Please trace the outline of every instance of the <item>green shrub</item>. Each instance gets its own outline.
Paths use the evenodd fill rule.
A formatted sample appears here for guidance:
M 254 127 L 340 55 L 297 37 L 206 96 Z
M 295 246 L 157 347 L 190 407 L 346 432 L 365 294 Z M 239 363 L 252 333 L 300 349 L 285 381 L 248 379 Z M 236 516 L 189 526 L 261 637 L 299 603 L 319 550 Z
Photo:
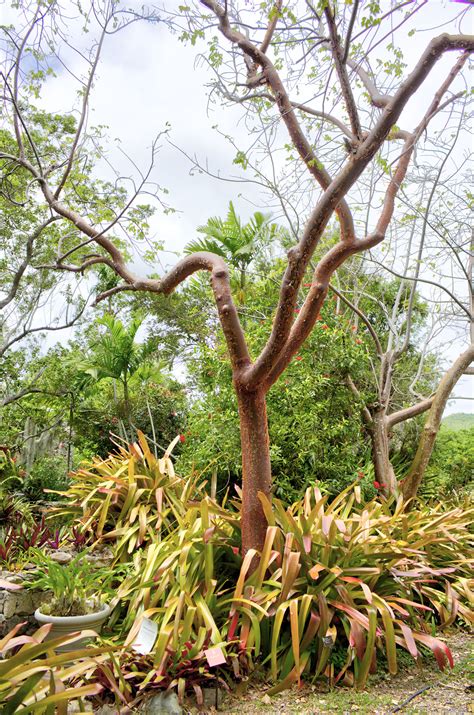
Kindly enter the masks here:
M 26 477 L 23 488 L 25 496 L 31 501 L 40 501 L 42 500 L 55 501 L 62 498 L 61 495 L 45 492 L 47 490 L 63 491 L 67 489 L 69 484 L 69 479 L 67 475 L 67 464 L 65 458 L 60 456 L 52 456 L 50 457 L 44 457 L 35 462 L 30 474 Z
M 151 442 L 154 433 L 160 452 L 172 440 L 177 433 L 184 431 L 185 415 L 185 398 L 181 385 L 175 381 L 171 381 L 166 386 L 151 382 L 146 387 L 132 385 L 130 389 L 130 418 L 134 428 L 143 432 Z M 74 439 L 75 449 L 81 453 L 90 453 L 105 458 L 115 447 L 110 434 L 121 435 L 120 421 L 127 426 L 124 401 L 116 398 L 111 385 L 105 382 L 95 386 L 93 395 L 79 404 L 74 419 Z M 146 389 L 146 399 L 143 395 Z
M 423 497 L 433 497 L 448 496 L 454 493 L 460 495 L 472 493 L 474 488 L 474 428 L 455 431 L 442 429 L 437 438 L 432 457 L 420 490 Z

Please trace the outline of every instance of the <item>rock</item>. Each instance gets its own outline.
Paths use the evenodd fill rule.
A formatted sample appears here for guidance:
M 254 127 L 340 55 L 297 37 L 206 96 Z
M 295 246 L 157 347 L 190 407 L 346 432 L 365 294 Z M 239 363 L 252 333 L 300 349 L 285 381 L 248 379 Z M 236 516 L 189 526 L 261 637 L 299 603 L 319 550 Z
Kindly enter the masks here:
M 224 694 L 222 689 L 213 687 L 212 687 L 202 689 L 203 697 L 203 702 L 206 707 L 215 707 L 217 710 L 221 707 Z
M 261 702 L 266 705 L 270 705 L 271 703 L 271 697 L 268 695 L 266 694 L 262 697 Z
M 183 710 L 179 703 L 178 697 L 174 691 L 166 691 L 155 696 L 143 703 L 138 711 L 144 715 L 183 715 Z
M 10 583 L 22 585 L 24 580 L 21 574 L 19 573 L 11 573 L 6 579 L 6 581 L 10 582 Z
M 55 551 L 50 554 L 50 558 L 60 564 L 67 564 L 72 560 L 72 556 L 70 553 L 63 551 Z

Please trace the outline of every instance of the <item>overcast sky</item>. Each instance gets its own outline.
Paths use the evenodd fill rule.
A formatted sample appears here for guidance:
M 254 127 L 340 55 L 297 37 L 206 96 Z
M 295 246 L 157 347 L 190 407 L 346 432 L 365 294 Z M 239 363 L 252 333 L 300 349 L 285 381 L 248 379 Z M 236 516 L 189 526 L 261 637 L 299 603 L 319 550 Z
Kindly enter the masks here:
M 223 138 L 210 128 L 217 123 L 222 131 L 231 134 L 245 145 L 246 133 L 240 108 L 227 108 L 223 111 L 209 110 L 205 86 L 210 77 L 202 62 L 198 61 L 196 48 L 183 44 L 163 25 L 136 23 L 106 41 L 91 100 L 89 125 L 106 124 L 110 140 L 108 148 L 110 162 L 124 175 L 132 174 L 134 169 L 114 144 L 115 137 L 137 165 L 147 167 L 151 143 L 168 121 L 171 126 L 170 137 L 173 143 L 189 154 L 198 156 L 199 160 L 223 176 L 234 176 L 238 173 L 232 161 L 236 153 Z M 196 236 L 195 227 L 206 222 L 209 216 L 225 214 L 229 200 L 233 200 L 240 214 L 245 217 L 255 210 L 254 204 L 265 211 L 261 196 L 248 186 L 212 179 L 204 174 L 191 173 L 189 160 L 163 138 L 152 178 L 170 191 L 168 200 L 177 213 L 165 215 L 159 210 L 152 222 L 154 236 L 164 241 L 167 252 L 161 259 L 170 266 L 176 261 L 172 253 L 181 250 L 185 244 Z M 431 0 L 404 29 L 402 47 L 410 69 L 431 37 L 444 31 L 454 31 L 453 19 L 464 6 L 453 2 Z M 46 84 L 41 101 L 48 111 L 68 112 L 76 101 L 77 85 L 58 64 L 56 68 L 57 77 Z M 453 61 L 453 54 L 440 61 L 424 85 L 423 89 L 407 107 L 400 121 L 401 126 L 413 127 L 426 109 L 428 98 L 432 96 Z M 77 74 L 83 74 L 80 56 L 65 55 L 70 69 Z M 464 400 L 449 406 L 449 411 L 474 411 L 474 403 Z M 458 384 L 457 393 L 472 397 L 472 385 L 466 380 Z M 14 14 L 4 6 L 0 9 L 2 22 L 14 21 Z M 408 38 L 411 26 L 436 28 Z M 463 30 L 472 33 L 472 21 L 465 20 Z M 167 5 L 176 9 L 182 0 L 177 0 Z M 103 163 L 99 168 L 103 174 L 110 170 Z

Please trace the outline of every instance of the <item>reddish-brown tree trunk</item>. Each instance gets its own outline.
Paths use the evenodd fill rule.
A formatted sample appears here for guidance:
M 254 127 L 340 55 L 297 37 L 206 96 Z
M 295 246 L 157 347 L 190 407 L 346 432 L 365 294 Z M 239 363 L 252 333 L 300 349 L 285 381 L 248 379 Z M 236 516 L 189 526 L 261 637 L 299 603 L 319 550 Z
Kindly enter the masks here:
M 242 549 L 244 554 L 251 548 L 261 550 L 265 539 L 267 524 L 263 509 L 257 493 L 261 492 L 270 499 L 271 493 L 271 469 L 268 426 L 265 392 L 261 390 L 249 392 L 236 387 L 239 408 L 242 455 L 242 484 L 243 496 L 241 517 L 242 521 Z
M 397 490 L 397 482 L 393 467 L 390 460 L 389 453 L 390 440 L 389 439 L 387 418 L 384 410 L 372 414 L 372 421 L 369 430 L 372 446 L 372 458 L 374 469 L 375 480 L 382 485 L 384 485 L 384 491 L 389 494 L 394 494 Z

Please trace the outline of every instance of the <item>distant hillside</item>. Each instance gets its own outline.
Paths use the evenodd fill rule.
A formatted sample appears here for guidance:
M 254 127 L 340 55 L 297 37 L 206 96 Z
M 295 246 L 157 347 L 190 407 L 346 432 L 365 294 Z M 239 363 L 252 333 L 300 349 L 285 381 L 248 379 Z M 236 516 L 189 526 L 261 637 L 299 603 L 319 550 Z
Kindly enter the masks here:
M 442 421 L 442 426 L 447 429 L 455 431 L 466 429 L 474 428 L 474 413 L 455 413 L 445 417 Z

